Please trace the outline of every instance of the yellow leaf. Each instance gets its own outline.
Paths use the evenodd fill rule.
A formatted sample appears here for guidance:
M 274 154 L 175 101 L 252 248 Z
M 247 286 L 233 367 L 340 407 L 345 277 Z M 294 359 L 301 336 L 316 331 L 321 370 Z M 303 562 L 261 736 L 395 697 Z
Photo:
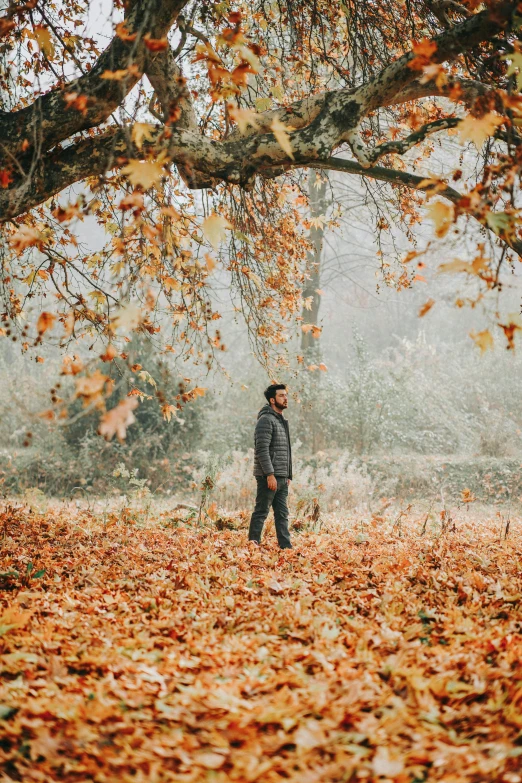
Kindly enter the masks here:
M 510 61 L 510 64 L 506 74 L 508 76 L 514 75 L 516 72 L 516 77 L 517 87 L 519 91 L 522 90 L 522 52 L 514 52 L 503 56 L 499 59 L 502 59 Z
M 114 71 L 109 70 L 105 70 L 100 76 L 101 79 L 110 80 L 120 81 L 130 74 L 129 73 L 128 69 L 122 69 Z
M 435 232 L 437 237 L 444 237 L 454 220 L 454 208 L 453 204 L 447 204 L 441 201 L 431 203 L 427 210 L 428 216 L 433 222 L 435 226 Z
M 457 259 L 439 266 L 438 273 L 466 273 L 472 275 L 478 275 L 488 267 L 488 260 L 485 258 L 479 255 L 470 263 Z
M 206 254 L 205 257 L 206 267 L 208 272 L 211 273 L 216 266 L 216 262 L 210 254 Z
M 170 277 L 163 278 L 163 285 L 166 291 L 176 290 L 177 291 L 181 289 L 181 285 L 179 281 L 174 278 Z
M 258 112 L 264 112 L 270 110 L 271 106 L 272 106 L 272 102 L 271 98 L 267 97 L 262 97 L 264 98 L 259 98 L 255 100 L 255 105 Z
M 127 175 L 132 185 L 141 187 L 146 190 L 158 183 L 163 175 L 163 168 L 159 162 L 141 161 L 133 158 L 122 170 L 123 174 Z
M 46 57 L 52 57 L 54 53 L 54 46 L 52 40 L 50 31 L 46 28 L 40 25 L 37 25 L 34 30 L 34 36 L 40 49 Z
M 499 115 L 495 112 L 490 112 L 479 118 L 469 115 L 462 120 L 457 127 L 461 143 L 467 141 L 471 141 L 480 149 L 488 137 L 494 134 L 497 127 L 505 122 L 505 118 Z
M 132 140 L 136 145 L 138 149 L 141 149 L 144 140 L 147 141 L 154 141 L 154 135 L 156 130 L 155 126 L 149 123 L 135 123 L 132 128 L 132 135 L 131 133 Z
M 504 235 L 508 236 L 513 233 L 516 222 L 516 216 L 505 212 L 496 212 L 488 211 L 485 216 L 488 226 L 498 235 Z
M 474 341 L 476 345 L 480 348 L 481 354 L 488 350 L 492 350 L 494 345 L 494 340 L 489 330 L 484 330 L 477 333 L 474 331 L 470 332 L 470 336 Z
M 204 220 L 201 227 L 203 233 L 207 240 L 211 243 L 216 251 L 225 237 L 225 230 L 234 228 L 227 219 L 214 213 Z
M 177 409 L 174 405 L 164 404 L 161 409 L 164 418 L 170 423 L 172 416 L 177 417 Z
M 293 129 L 286 126 L 275 117 L 270 127 L 278 143 L 291 159 L 294 159 L 294 156 L 288 131 Z
M 237 123 L 240 133 L 244 134 L 249 126 L 256 130 L 259 126 L 258 114 L 252 109 L 240 109 L 229 105 L 229 115 L 231 119 Z

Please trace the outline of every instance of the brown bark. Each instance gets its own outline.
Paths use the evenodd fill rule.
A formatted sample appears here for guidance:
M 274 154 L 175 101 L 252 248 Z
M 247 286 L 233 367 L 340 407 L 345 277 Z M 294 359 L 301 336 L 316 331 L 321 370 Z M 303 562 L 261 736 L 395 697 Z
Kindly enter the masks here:
M 320 296 L 318 292 L 320 286 L 321 263 L 324 235 L 324 224 L 318 223 L 310 227 L 309 238 L 312 248 L 308 251 L 305 274 L 306 280 L 302 295 L 304 299 L 309 301 L 310 307 L 304 306 L 302 310 L 302 325 L 318 325 L 320 304 Z M 315 220 L 325 216 L 326 210 L 326 199 L 327 177 L 318 175 L 315 171 L 310 171 L 308 180 L 309 186 L 310 217 Z M 320 353 L 320 338 L 314 338 L 311 331 L 302 331 L 301 348 L 306 360 L 318 358 Z
M 106 121 L 138 79 L 137 75 L 130 75 L 122 82 L 102 78 L 104 71 L 136 66 L 139 72 L 146 72 L 160 100 L 170 136 L 161 140 L 160 148 L 167 149 L 170 163 L 176 164 L 190 187 L 209 187 L 222 180 L 250 187 L 256 174 L 271 176 L 287 167 L 328 160 L 337 147 L 348 141 L 361 166 L 372 167 L 372 153 L 358 137 L 357 128 L 361 120 L 376 108 L 428 94 L 440 94 L 442 90 L 434 85 L 419 85 L 418 72 L 409 68 L 415 53 L 408 52 L 385 68 L 381 73 L 358 88 L 334 91 L 297 102 L 292 106 L 262 116 L 262 124 L 255 135 L 241 136 L 236 133 L 222 141 L 210 139 L 199 132 L 190 97 L 172 52 L 150 53 L 142 39 L 148 31 L 153 37 L 164 37 L 188 0 L 136 0 L 128 5 L 126 27 L 137 38 L 128 42 L 116 36 L 90 72 L 62 88 L 40 97 L 30 106 L 17 112 L 0 114 L 0 155 L 13 176 L 12 185 L 0 191 L 0 220 L 12 219 L 57 193 L 65 187 L 88 176 L 100 175 L 121 163 L 133 152 L 129 145 L 130 129 L 110 128 L 94 138 L 77 141 L 61 150 L 60 145 L 82 130 L 98 127 Z M 508 28 L 517 2 L 499 2 L 436 37 L 435 63 L 455 59 L 460 53 Z M 296 128 L 290 135 L 294 156 L 293 163 L 269 130 L 275 116 L 284 118 Z M 477 83 L 465 80 L 464 94 L 481 94 Z M 71 93 L 86 98 L 84 109 L 71 107 Z

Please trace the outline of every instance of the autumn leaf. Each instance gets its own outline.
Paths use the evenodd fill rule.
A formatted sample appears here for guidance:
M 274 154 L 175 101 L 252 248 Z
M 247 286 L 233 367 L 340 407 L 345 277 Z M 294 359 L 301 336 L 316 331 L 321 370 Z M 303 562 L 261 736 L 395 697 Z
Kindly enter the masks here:
M 83 369 L 83 363 L 80 357 L 76 355 L 64 355 L 62 362 L 62 368 L 61 375 L 76 375 L 80 373 Z
M 130 331 L 136 328 L 141 322 L 143 318 L 141 307 L 136 302 L 128 302 L 128 303 L 121 305 L 114 314 L 111 321 L 111 328 L 114 330 Z
M 482 272 L 488 268 L 488 260 L 481 255 L 479 255 L 471 262 L 467 262 L 457 259 L 440 265 L 438 269 L 438 273 L 465 273 L 472 275 L 480 276 Z
M 27 623 L 32 615 L 32 611 L 22 612 L 15 607 L 11 607 L 4 610 L 2 615 L 0 617 L 0 637 L 4 636 L 5 634 L 14 629 L 24 627 Z
M 262 113 L 267 111 L 271 109 L 272 103 L 272 99 L 268 97 L 262 97 L 255 100 L 255 104 L 257 112 Z
M 497 128 L 505 122 L 506 119 L 494 112 L 490 112 L 479 118 L 472 115 L 469 115 L 461 121 L 457 127 L 461 143 L 468 141 L 472 141 L 479 150 L 487 139 L 494 134 Z
M 132 127 L 131 137 L 137 148 L 141 149 L 143 145 L 143 141 L 154 141 L 156 129 L 154 125 L 147 123 L 135 123 Z
M 209 253 L 205 254 L 205 262 L 206 268 L 208 273 L 211 273 L 216 267 L 216 261 Z
M 237 124 L 241 134 L 245 134 L 248 128 L 250 127 L 254 130 L 258 128 L 260 124 L 259 116 L 253 109 L 241 109 L 229 105 L 228 110 L 230 118 Z
M 141 187 L 145 190 L 149 189 L 160 181 L 164 173 L 162 165 L 158 162 L 142 161 L 135 159 L 131 159 L 129 163 L 122 169 L 122 173 L 127 176 L 132 185 Z
M 126 24 L 124 21 L 117 24 L 115 28 L 115 32 L 118 37 L 122 40 L 127 42 L 131 42 L 135 40 L 137 36 L 137 33 L 131 33 L 126 26 Z
M 507 76 L 516 75 L 516 80 L 517 88 L 520 92 L 522 89 L 522 52 L 516 51 L 502 56 L 499 59 L 506 60 L 511 63 L 510 64 L 506 73 Z
M 435 41 L 425 38 L 419 42 L 413 44 L 412 51 L 415 56 L 408 62 L 408 67 L 413 70 L 424 70 L 426 66 L 430 65 L 433 56 L 437 49 L 437 44 Z
M 277 141 L 282 148 L 291 159 L 294 159 L 294 157 L 290 137 L 287 132 L 293 129 L 285 125 L 278 119 L 275 117 L 270 126 L 271 129 Z
M 517 313 L 513 313 L 508 316 L 508 322 L 504 324 L 499 322 L 498 326 L 503 330 L 508 343 L 507 349 L 514 350 L 515 346 L 515 336 L 518 331 L 522 331 L 522 316 Z
M 120 69 L 115 71 L 107 70 L 103 71 L 99 78 L 106 80 L 121 81 L 129 75 L 129 69 Z
M 488 350 L 493 350 L 494 344 L 494 340 L 489 330 L 484 330 L 477 333 L 474 331 L 470 332 L 470 336 L 473 340 L 482 353 L 484 353 Z
M 41 336 L 49 330 L 53 328 L 56 320 L 56 315 L 52 313 L 43 311 L 39 316 L 36 325 L 38 334 Z
M 124 400 L 120 401 L 116 407 L 108 411 L 102 416 L 98 430 L 99 434 L 109 441 L 116 435 L 118 440 L 121 442 L 125 441 L 127 428 L 135 422 L 135 418 L 133 412 L 139 404 L 136 397 L 126 397 Z
M 40 49 L 46 57 L 52 57 L 54 53 L 54 47 L 50 30 L 42 25 L 37 25 L 34 29 L 34 36 Z
M 441 237 L 445 236 L 454 221 L 454 206 L 441 201 L 437 201 L 430 204 L 427 210 L 428 217 L 433 221 L 435 228 L 436 237 Z
M 233 227 L 231 223 L 224 217 L 214 213 L 204 219 L 201 228 L 203 233 L 206 238 L 214 248 L 216 250 L 218 250 L 220 244 L 225 238 L 227 229 L 232 229 Z
M 76 397 L 82 399 L 84 406 L 93 406 L 97 408 L 104 408 L 104 394 L 105 386 L 108 380 L 108 376 L 102 374 L 99 370 L 95 370 L 91 375 L 83 377 L 77 379 L 76 384 Z
M 162 414 L 164 419 L 170 422 L 172 417 L 177 417 L 177 410 L 176 406 L 168 404 L 164 404 L 161 408 Z
M 21 225 L 18 229 L 10 238 L 9 242 L 15 253 L 20 254 L 26 249 L 33 246 L 42 247 L 44 240 L 44 236 L 42 232 L 33 227 L 25 225 Z
M 110 343 L 109 343 L 106 348 L 103 354 L 100 355 L 100 359 L 105 362 L 112 361 L 117 355 L 117 351 L 115 347 Z
M 3 169 L 0 172 L 0 188 L 7 188 L 13 180 L 12 174 L 9 170 Z
M 430 298 L 423 304 L 419 310 L 418 316 L 423 317 L 431 310 L 435 303 L 434 299 Z
M 395 778 L 403 772 L 404 768 L 404 762 L 395 755 L 392 755 L 387 747 L 381 744 L 377 749 L 372 762 L 372 768 L 376 777 Z
M 169 45 L 168 38 L 164 37 L 157 39 L 152 38 L 149 32 L 143 36 L 143 41 L 148 50 L 154 52 L 163 51 L 167 49 Z
M 487 210 L 485 217 L 487 225 L 499 236 L 503 235 L 508 236 L 512 234 L 515 228 L 517 221 L 516 215 L 504 212 L 494 212 Z

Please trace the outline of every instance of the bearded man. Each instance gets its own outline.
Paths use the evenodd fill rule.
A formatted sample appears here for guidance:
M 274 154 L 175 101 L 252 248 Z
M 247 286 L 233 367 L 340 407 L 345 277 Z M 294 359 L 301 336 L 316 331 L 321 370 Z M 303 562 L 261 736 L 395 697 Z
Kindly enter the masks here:
M 272 384 L 263 392 L 267 402 L 259 412 L 255 429 L 254 442 L 255 457 L 254 464 L 254 475 L 257 481 L 257 492 L 255 508 L 251 518 L 249 530 L 249 540 L 260 545 L 263 527 L 271 507 L 273 508 L 277 539 L 280 549 L 292 549 L 288 525 L 288 497 L 289 485 L 292 479 L 292 456 L 288 421 L 283 417 L 283 412 L 288 406 L 288 396 L 286 384 Z

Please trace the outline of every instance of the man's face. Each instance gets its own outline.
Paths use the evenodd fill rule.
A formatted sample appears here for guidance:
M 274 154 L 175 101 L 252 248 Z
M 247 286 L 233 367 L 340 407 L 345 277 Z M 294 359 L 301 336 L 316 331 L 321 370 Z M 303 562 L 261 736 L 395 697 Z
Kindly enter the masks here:
M 288 404 L 288 394 L 286 390 L 277 390 L 274 400 L 275 400 L 275 404 L 278 409 L 283 410 L 287 408 Z

